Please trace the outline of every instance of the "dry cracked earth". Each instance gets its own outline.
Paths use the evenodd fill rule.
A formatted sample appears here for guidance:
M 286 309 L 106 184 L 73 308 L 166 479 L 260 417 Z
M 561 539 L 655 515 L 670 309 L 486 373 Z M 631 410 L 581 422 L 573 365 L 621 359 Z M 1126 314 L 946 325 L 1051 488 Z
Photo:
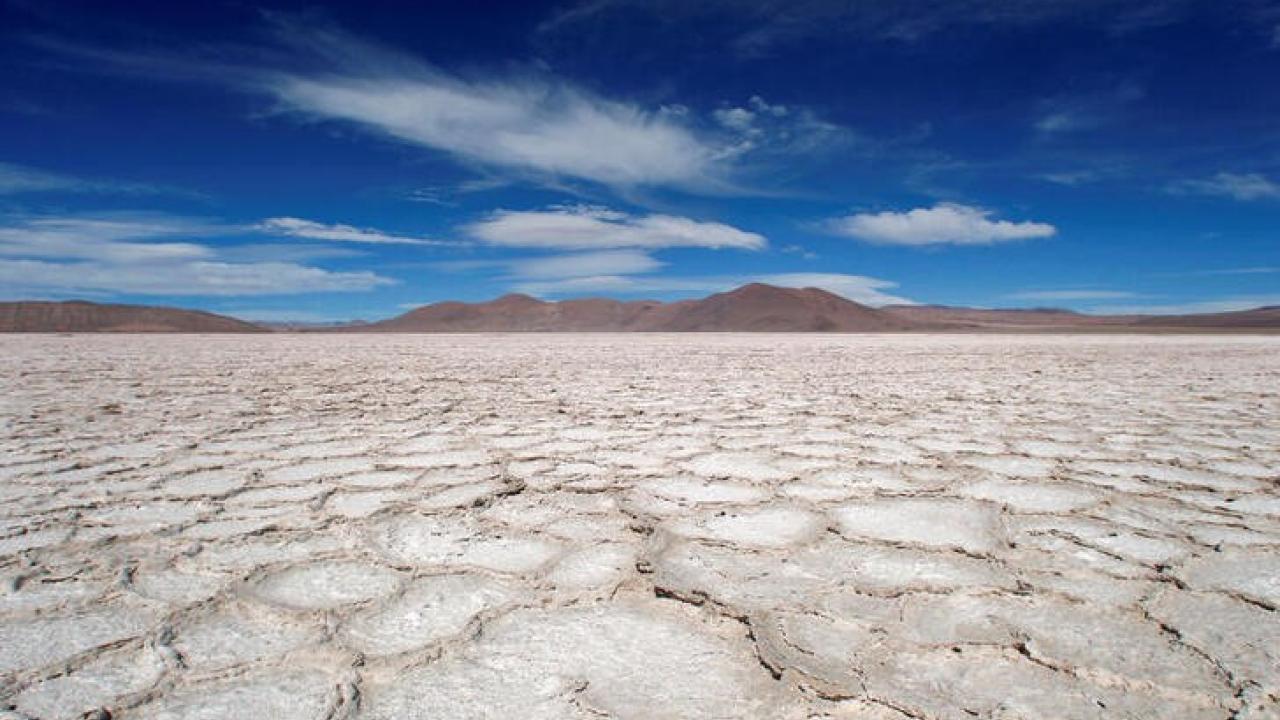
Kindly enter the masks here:
M 0 341 L 0 718 L 528 719 L 649 718 L 1280 718 L 1280 341 L 1265 338 L 862 336 L 8 336 Z

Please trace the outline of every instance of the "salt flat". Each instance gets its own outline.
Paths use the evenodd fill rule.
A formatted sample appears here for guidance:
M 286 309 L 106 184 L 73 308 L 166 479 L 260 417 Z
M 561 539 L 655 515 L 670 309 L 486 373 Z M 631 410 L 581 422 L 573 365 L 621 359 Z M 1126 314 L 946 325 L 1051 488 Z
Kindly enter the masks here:
M 1280 700 L 1280 339 L 1239 337 L 623 335 L 435 336 L 278 335 L 272 336 L 6 336 L 0 348 L 0 718 L 700 718 L 1277 718 Z

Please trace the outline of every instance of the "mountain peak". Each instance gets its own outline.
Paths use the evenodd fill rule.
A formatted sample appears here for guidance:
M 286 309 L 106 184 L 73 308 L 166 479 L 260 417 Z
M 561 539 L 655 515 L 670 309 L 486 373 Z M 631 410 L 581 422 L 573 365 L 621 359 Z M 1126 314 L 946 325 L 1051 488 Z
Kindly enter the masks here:
M 520 293 L 508 293 L 488 303 L 494 305 L 539 305 L 546 304 L 544 301 L 526 294 Z
M 666 303 L 653 301 L 624 303 L 615 300 L 592 298 L 547 302 L 520 294 L 508 294 L 487 303 L 440 303 L 369 327 L 375 329 L 425 332 L 544 331 L 637 331 L 678 332 L 683 331 L 874 332 L 910 329 L 914 324 L 817 288 L 793 289 L 762 283 L 753 283 L 700 299 Z

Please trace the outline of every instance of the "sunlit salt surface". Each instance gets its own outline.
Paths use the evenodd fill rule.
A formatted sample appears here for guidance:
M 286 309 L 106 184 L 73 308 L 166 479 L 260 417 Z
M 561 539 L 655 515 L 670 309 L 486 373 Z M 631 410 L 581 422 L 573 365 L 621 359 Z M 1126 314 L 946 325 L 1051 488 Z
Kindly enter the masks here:
M 396 718 L 830 718 L 1276 718 L 1280 705 L 1280 340 L 1248 337 L 932 336 L 720 336 L 0 336 L 0 718 Z

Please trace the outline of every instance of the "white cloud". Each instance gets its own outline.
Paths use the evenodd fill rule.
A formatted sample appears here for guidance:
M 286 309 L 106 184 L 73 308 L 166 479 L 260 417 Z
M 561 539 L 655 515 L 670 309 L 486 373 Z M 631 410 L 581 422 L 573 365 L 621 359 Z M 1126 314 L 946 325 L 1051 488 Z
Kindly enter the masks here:
M 219 226 L 199 220 L 159 215 L 135 215 L 103 217 L 44 217 L 23 219 L 0 226 L 0 285 L 27 295 L 57 293 L 75 294 L 120 293 L 195 296 L 261 295 L 366 290 L 395 282 L 367 271 L 334 271 L 288 262 L 230 262 L 218 247 L 186 241 L 174 242 L 171 237 L 215 235 L 242 230 L 234 226 Z
M 759 96 L 752 96 L 745 107 L 720 108 L 712 113 L 713 119 L 727 131 L 732 141 L 719 151 L 719 157 L 736 158 L 752 153 L 775 158 L 779 156 L 828 155 L 834 150 L 848 145 L 857 138 L 856 134 L 844 127 L 822 120 L 810 109 L 771 104 Z
M 447 245 L 448 243 L 420 238 L 394 235 L 374 229 L 359 228 L 343 224 L 326 224 L 294 217 L 275 217 L 263 220 L 259 226 L 261 230 L 274 234 L 311 239 L 331 241 L 376 244 L 424 245 Z
M 1139 296 L 1135 293 L 1124 291 L 1094 290 L 1047 290 L 1043 291 L 1030 291 L 1014 293 L 1005 296 L 1012 299 L 1029 300 L 1065 301 L 1078 300 L 1102 300 L 1132 298 Z
M 327 259 L 367 257 L 369 253 L 364 250 L 331 244 L 313 243 L 287 243 L 263 243 L 241 244 L 219 248 L 218 254 L 221 259 L 233 262 L 305 262 Z
M 522 259 L 512 261 L 506 265 L 513 275 L 525 278 L 569 278 L 608 275 L 625 275 L 649 272 L 662 268 L 664 264 L 643 252 L 632 250 L 614 250 L 597 252 Z
M 1168 187 L 1169 192 L 1176 194 L 1193 194 L 1226 197 L 1241 201 L 1249 201 L 1267 199 L 1280 199 L 1280 183 L 1277 183 L 1258 173 L 1241 174 L 1225 172 L 1221 172 L 1209 178 L 1175 182 Z
M 228 263 L 209 261 L 116 264 L 90 261 L 58 263 L 35 260 L 0 260 L 0 284 L 16 288 L 27 288 L 40 291 L 72 293 L 91 292 L 190 296 L 234 296 L 357 291 L 367 290 L 395 282 L 367 271 L 338 272 L 288 263 Z
M 346 121 L 411 144 L 446 152 L 467 163 L 590 181 L 617 186 L 662 185 L 705 187 L 719 184 L 722 177 L 714 142 L 701 137 L 675 114 L 649 110 L 633 104 L 604 98 L 548 75 L 526 75 L 473 79 L 452 75 L 411 58 L 382 49 L 337 32 L 320 32 L 295 27 L 287 29 L 296 44 L 329 62 L 331 69 L 312 73 L 264 73 L 255 87 L 274 96 L 284 108 L 313 118 Z
M 800 245 L 796 244 L 791 244 L 781 248 L 781 252 L 785 253 L 798 255 L 806 260 L 817 260 L 819 256 L 816 252 L 811 251 Z
M 723 126 L 730 129 L 740 131 L 747 131 L 751 129 L 755 119 L 755 113 L 744 108 L 730 108 L 726 109 L 719 109 L 713 112 L 713 117 Z
M 154 239 L 181 235 L 186 236 L 207 234 L 210 230 L 208 226 L 196 221 L 162 216 L 104 217 L 45 217 L 29 219 L 8 225 L 0 225 L 0 256 L 69 259 L 89 259 L 112 262 L 139 262 L 207 258 L 213 253 L 205 246 L 188 242 L 149 242 Z
M 746 154 L 757 153 L 762 163 L 774 167 L 778 158 L 802 152 L 826 152 L 853 134 L 803 108 L 774 105 L 754 95 L 743 108 L 728 108 L 722 118 L 677 104 L 649 105 L 584 89 L 540 66 L 492 71 L 451 72 L 404 53 L 368 42 L 306 16 L 267 15 L 275 30 L 276 44 L 252 48 L 209 47 L 185 52 L 138 52 L 42 40 L 43 47 L 101 68 L 170 81 L 211 83 L 272 99 L 274 111 L 316 122 L 339 122 L 413 146 L 443 152 L 492 181 L 530 180 L 560 188 L 581 181 L 605 185 L 622 192 L 660 186 L 708 194 L 758 194 L 737 177 L 769 169 L 748 164 Z M 422 202 L 449 201 L 428 191 L 415 197 Z
M 891 304 L 915 304 L 911 300 L 882 292 L 897 287 L 895 282 L 865 276 L 830 273 L 782 273 L 756 276 L 752 281 L 787 287 L 817 287 L 860 303 L 873 306 L 881 306 Z
M 991 219 L 993 212 L 980 208 L 944 202 L 931 208 L 919 208 L 904 212 L 860 213 L 831 221 L 830 227 L 836 233 L 874 243 L 895 245 L 920 246 L 939 244 L 982 245 L 1019 240 L 1052 237 L 1057 229 L 1051 224 L 1037 222 L 1015 222 Z
M 678 105 L 651 107 L 599 95 L 546 72 L 459 75 L 450 73 L 415 58 L 364 42 L 335 30 L 320 30 L 282 23 L 288 42 L 321 60 L 323 68 L 306 72 L 249 72 L 249 89 L 271 95 L 286 110 L 309 118 L 347 122 L 406 143 L 447 153 L 464 163 L 491 171 L 553 179 L 587 181 L 625 189 L 649 186 L 676 187 L 691 191 L 714 193 L 744 192 L 733 180 L 743 156 L 755 152 L 772 156 L 827 151 L 852 136 L 846 129 L 818 118 L 811 110 L 771 104 L 754 95 L 745 107 L 723 108 L 707 118 Z
M 757 94 L 749 99 L 748 104 L 758 113 L 780 117 L 787 116 L 790 112 L 789 108 L 783 105 L 770 104 Z
M 696 281 L 689 281 L 651 277 L 636 278 L 617 275 L 598 275 L 543 281 L 525 281 L 512 286 L 512 291 L 543 297 L 561 297 L 603 293 L 632 295 L 649 292 L 664 292 L 698 290 L 704 289 L 704 284 Z
M 465 230 L 473 237 L 488 244 L 511 247 L 572 250 L 623 248 L 699 247 L 716 249 L 725 248 L 756 250 L 766 247 L 767 241 L 763 236 L 720 223 L 696 221 L 688 218 L 665 215 L 636 216 L 598 207 L 577 206 L 554 208 L 538 211 L 497 211 L 486 219 L 468 226 Z
M 757 282 L 786 287 L 817 287 L 866 305 L 912 304 L 911 300 L 884 292 L 897 286 L 894 282 L 863 276 L 832 273 L 781 273 L 737 276 L 640 276 L 602 275 L 570 278 L 551 281 L 523 282 L 513 286 L 514 290 L 534 295 L 552 297 L 577 296 L 602 293 L 633 296 L 654 293 L 704 294 L 727 291 L 748 283 Z

